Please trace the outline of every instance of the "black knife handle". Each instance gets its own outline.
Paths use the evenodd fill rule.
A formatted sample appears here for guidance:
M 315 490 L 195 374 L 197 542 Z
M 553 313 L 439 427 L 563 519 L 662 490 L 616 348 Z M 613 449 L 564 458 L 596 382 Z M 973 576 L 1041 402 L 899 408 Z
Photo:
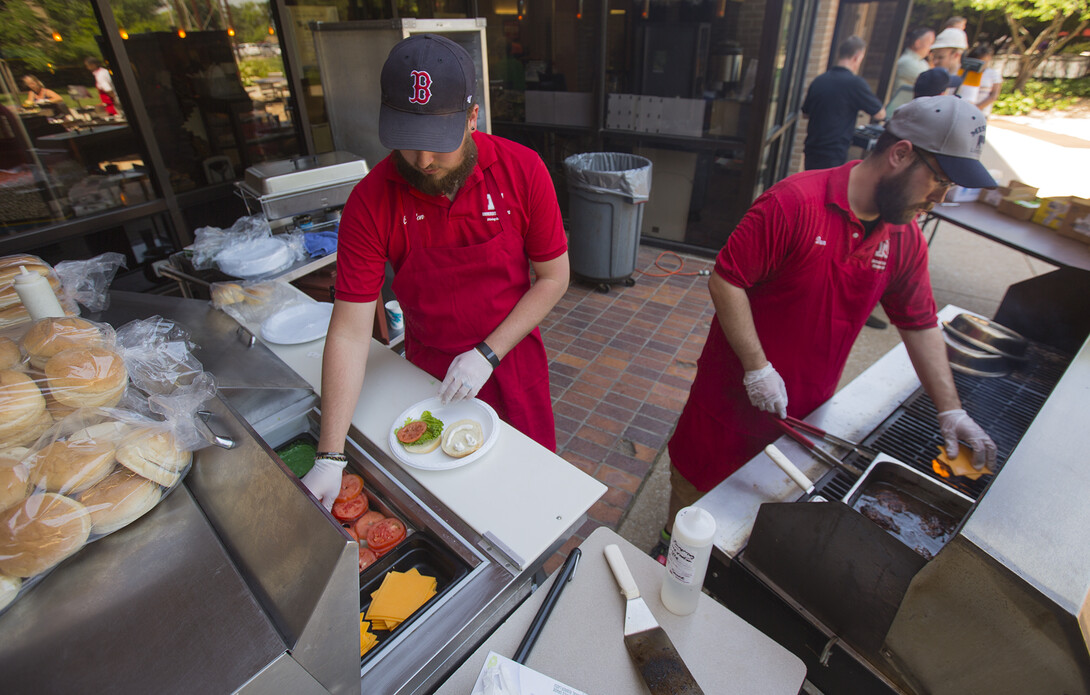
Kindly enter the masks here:
M 552 610 L 558 601 L 560 595 L 566 585 L 574 575 L 581 553 L 580 548 L 574 548 L 569 555 L 559 572 L 543 603 L 540 607 L 524 637 L 513 657 L 513 661 L 520 664 L 524 664 L 530 653 Z

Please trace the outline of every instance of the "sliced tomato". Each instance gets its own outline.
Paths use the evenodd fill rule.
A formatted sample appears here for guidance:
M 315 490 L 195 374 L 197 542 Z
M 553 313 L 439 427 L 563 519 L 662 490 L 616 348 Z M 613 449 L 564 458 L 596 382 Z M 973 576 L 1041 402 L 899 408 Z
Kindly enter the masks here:
M 372 525 L 367 532 L 367 545 L 380 557 L 397 545 L 406 535 L 406 526 L 398 519 L 389 517 Z
M 359 535 L 355 527 L 355 523 L 346 523 L 342 525 L 349 534 L 354 540 L 359 541 L 360 539 Z
M 354 528 L 357 535 L 360 539 L 366 540 L 368 530 L 370 526 L 386 518 L 381 512 L 374 510 L 369 510 L 358 519 L 355 523 Z
M 332 507 L 331 513 L 338 521 L 345 522 L 354 521 L 367 511 L 368 507 L 368 499 L 366 495 L 360 495 L 343 502 L 335 502 Z
M 405 425 L 396 431 L 397 439 L 403 443 L 410 444 L 418 440 L 427 431 L 427 423 L 422 420 L 415 420 Z
M 335 501 L 338 502 L 343 502 L 358 496 L 363 492 L 363 479 L 358 475 L 349 473 L 344 473 L 342 477 L 340 492 Z
M 365 568 L 376 562 L 378 557 L 374 552 L 365 546 L 361 546 L 359 549 L 359 571 L 363 572 Z

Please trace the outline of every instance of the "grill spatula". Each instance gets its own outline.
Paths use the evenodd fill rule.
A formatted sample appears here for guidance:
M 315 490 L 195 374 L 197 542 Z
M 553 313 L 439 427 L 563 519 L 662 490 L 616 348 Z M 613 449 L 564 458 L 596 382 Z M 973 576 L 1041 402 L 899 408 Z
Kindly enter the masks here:
M 704 695 L 664 630 L 659 625 L 641 596 L 637 585 L 617 545 L 609 544 L 604 550 L 607 561 L 627 601 L 625 614 L 624 643 L 652 695 Z

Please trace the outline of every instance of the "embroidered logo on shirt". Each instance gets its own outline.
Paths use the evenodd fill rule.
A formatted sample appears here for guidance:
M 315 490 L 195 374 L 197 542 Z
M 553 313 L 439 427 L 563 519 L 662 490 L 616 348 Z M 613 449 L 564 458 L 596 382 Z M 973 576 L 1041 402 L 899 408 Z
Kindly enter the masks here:
M 872 269 L 876 271 L 882 271 L 886 269 L 887 265 L 887 260 L 890 254 L 890 248 L 889 239 L 882 241 L 878 246 L 872 258 Z
M 409 99 L 410 103 L 419 104 L 427 104 L 430 100 L 432 94 L 431 89 L 432 80 L 429 73 L 425 71 L 414 70 L 410 72 L 413 79 L 413 91 L 412 95 Z
M 425 216 L 421 213 L 417 213 L 416 215 L 416 219 L 417 221 L 421 221 L 425 219 Z
M 482 216 L 487 219 L 496 219 L 497 214 L 493 200 L 490 193 L 486 193 L 487 210 L 482 212 Z
M 815 245 L 820 246 L 826 246 L 827 244 L 826 240 L 824 240 L 819 234 L 815 240 Z

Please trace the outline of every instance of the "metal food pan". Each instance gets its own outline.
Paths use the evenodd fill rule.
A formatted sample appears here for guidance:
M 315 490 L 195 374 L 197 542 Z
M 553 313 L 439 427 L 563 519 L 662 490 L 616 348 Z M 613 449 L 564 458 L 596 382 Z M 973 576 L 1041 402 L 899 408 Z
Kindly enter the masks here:
M 361 667 L 382 650 L 384 642 L 404 632 L 432 605 L 437 602 L 468 573 L 469 568 L 462 560 L 448 549 L 442 546 L 426 531 L 421 531 L 408 536 L 395 548 L 372 565 L 361 575 L 360 594 L 360 612 L 365 613 L 371 602 L 371 594 L 378 590 L 389 571 L 405 572 L 415 568 L 420 574 L 437 578 L 436 594 L 426 602 L 396 628 L 392 630 L 372 630 L 378 641 L 361 659 Z
M 910 523 L 898 531 L 882 526 L 892 535 L 920 553 L 920 544 L 932 557 L 951 538 L 974 504 L 971 498 L 885 454 L 879 454 L 843 498 L 844 504 L 861 513 L 871 496 L 886 490 L 896 491 L 913 510 L 914 514 L 907 514 L 900 521 L 907 519 Z M 950 532 L 941 542 L 936 538 L 920 538 L 911 527 L 912 516 L 919 516 L 925 513 L 933 515 L 949 522 Z M 898 521 L 896 515 L 890 515 L 894 522 Z M 922 551 L 923 557 L 930 557 Z

